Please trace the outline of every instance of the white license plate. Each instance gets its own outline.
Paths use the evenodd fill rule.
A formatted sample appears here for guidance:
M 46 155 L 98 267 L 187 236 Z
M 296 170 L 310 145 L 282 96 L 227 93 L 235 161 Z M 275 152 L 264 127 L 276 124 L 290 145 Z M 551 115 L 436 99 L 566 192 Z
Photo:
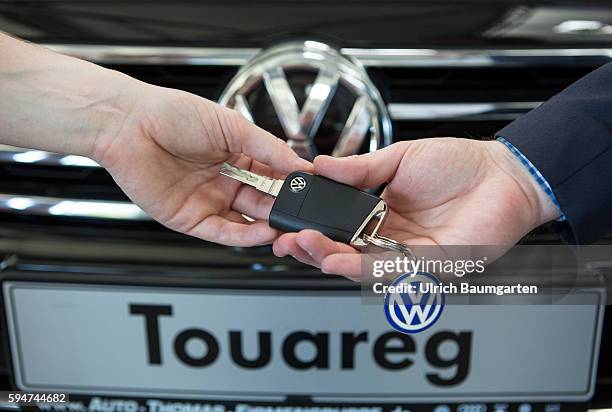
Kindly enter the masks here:
M 506 401 L 582 401 L 592 397 L 603 313 L 600 294 L 592 292 L 592 304 L 484 306 L 448 305 L 437 324 L 420 334 L 397 336 L 386 322 L 382 306 L 363 305 L 359 295 L 352 292 L 276 291 L 250 291 L 4 281 L 3 292 L 15 385 L 22 390 L 63 390 L 76 394 L 92 394 L 229 399 L 281 399 L 289 395 L 311 396 L 316 400 L 360 402 L 370 401 L 457 402 L 465 400 Z

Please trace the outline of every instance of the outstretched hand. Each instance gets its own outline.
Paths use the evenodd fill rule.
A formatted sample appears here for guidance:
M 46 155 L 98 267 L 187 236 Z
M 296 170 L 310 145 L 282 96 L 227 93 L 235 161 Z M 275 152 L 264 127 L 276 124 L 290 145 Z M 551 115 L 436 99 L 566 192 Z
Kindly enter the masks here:
M 507 245 L 508 249 L 535 227 L 558 217 L 558 211 L 528 172 L 502 143 L 495 141 L 477 141 L 453 138 L 437 138 L 398 143 L 373 153 L 345 158 L 317 157 L 314 162 L 316 173 L 362 189 L 373 188 L 388 182 L 381 196 L 388 204 L 390 212 L 380 234 L 403 242 L 410 246 L 429 245 Z M 274 252 L 277 256 L 291 255 L 302 262 L 319 267 L 326 273 L 336 273 L 353 277 L 361 274 L 361 262 L 359 251 L 345 244 L 335 242 L 312 230 L 305 230 L 299 233 L 282 234 L 273 244 Z
M 106 168 L 129 198 L 153 218 L 172 229 L 207 240 L 227 245 L 248 246 L 271 243 L 279 234 L 269 226 L 266 220 L 273 201 L 270 197 L 219 175 L 219 167 L 226 161 L 261 174 L 279 177 L 297 170 L 312 170 L 312 164 L 299 158 L 284 142 L 249 122 L 236 112 L 187 92 L 154 86 L 88 62 L 55 53 L 44 48 L 0 34 L 0 47 L 3 57 L 0 61 L 0 143 L 55 152 L 89 156 Z M 242 214 L 254 218 L 254 222 L 245 219 Z
M 284 142 L 249 122 L 236 112 L 194 95 L 181 91 L 140 84 L 137 90 L 126 94 L 138 97 L 116 133 L 101 136 L 97 139 L 92 157 L 107 169 L 124 192 L 149 215 L 169 228 L 203 239 L 227 245 L 250 246 L 271 243 L 278 235 L 277 231 L 269 227 L 267 220 L 273 198 L 219 174 L 219 169 L 224 161 L 263 175 L 279 177 L 296 170 L 312 170 L 312 164 L 299 158 Z M 256 220 L 252 222 L 245 219 L 243 214 Z

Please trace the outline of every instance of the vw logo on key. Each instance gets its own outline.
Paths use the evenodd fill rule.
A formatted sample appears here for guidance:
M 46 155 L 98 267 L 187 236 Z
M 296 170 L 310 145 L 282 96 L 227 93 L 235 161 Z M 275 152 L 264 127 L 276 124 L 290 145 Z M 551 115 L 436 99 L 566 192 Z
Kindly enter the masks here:
M 386 317 L 391 326 L 402 333 L 418 333 L 432 326 L 439 318 L 443 310 L 445 302 L 444 293 L 440 291 L 439 281 L 434 275 L 424 272 L 417 272 L 416 274 L 410 273 L 404 274 L 393 281 L 391 285 L 395 287 L 395 292 L 386 292 L 384 303 L 384 309 Z
M 306 180 L 302 177 L 298 176 L 293 178 L 290 182 L 290 188 L 292 192 L 296 193 L 300 192 L 305 189 L 307 184 Z

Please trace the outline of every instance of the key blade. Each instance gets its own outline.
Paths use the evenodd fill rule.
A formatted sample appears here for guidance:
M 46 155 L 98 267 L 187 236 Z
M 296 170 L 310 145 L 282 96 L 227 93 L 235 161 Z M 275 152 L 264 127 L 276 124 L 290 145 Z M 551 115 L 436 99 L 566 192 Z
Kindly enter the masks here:
M 277 179 L 267 178 L 267 181 L 262 183 L 262 188 L 258 188 L 258 189 L 267 193 L 272 196 L 277 197 L 284 183 L 284 180 Z
M 239 168 L 228 163 L 224 163 L 220 169 L 220 174 L 231 178 L 240 182 L 251 186 L 258 190 L 276 197 L 280 191 L 284 181 L 283 180 L 275 179 L 265 176 L 261 176 L 247 170 Z
M 247 170 L 239 168 L 228 163 L 224 163 L 219 171 L 220 174 L 233 179 L 252 186 L 255 188 L 261 177 Z

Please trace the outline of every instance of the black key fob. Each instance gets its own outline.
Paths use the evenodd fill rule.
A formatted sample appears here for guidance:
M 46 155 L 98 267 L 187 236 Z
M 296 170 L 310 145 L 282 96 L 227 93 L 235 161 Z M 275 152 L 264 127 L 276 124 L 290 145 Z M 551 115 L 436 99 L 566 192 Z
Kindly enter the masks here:
M 271 227 L 286 232 L 297 232 L 304 229 L 313 229 L 319 231 L 333 240 L 360 247 L 367 244 L 362 237 L 367 228 L 370 235 L 374 235 L 382 225 L 387 212 L 387 206 L 383 200 L 366 192 L 321 176 L 313 175 L 302 172 L 294 172 L 287 176 L 276 199 L 269 216 L 269 223 Z

